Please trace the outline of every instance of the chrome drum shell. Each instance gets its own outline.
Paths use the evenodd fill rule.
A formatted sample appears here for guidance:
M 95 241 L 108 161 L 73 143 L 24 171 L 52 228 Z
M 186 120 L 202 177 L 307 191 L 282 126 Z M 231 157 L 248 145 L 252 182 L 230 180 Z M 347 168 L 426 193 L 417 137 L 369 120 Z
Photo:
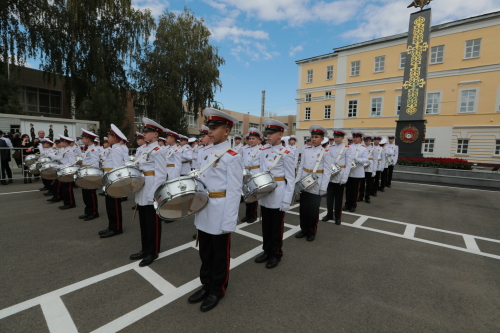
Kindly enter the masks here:
M 265 197 L 274 191 L 278 185 L 273 176 L 271 172 L 266 171 L 255 174 L 251 177 L 245 181 L 242 187 L 242 192 L 244 199 L 245 203 L 251 203 Z
M 97 189 L 102 187 L 104 172 L 103 170 L 98 168 L 92 167 L 85 167 L 80 169 L 75 173 L 74 177 L 76 185 L 84 189 Z
M 59 163 L 54 161 L 55 162 L 50 162 L 44 163 L 39 169 L 41 177 L 45 179 L 52 180 L 58 179 L 57 178 L 57 169 L 60 164 Z
M 136 167 L 130 166 L 122 166 L 111 171 L 104 175 L 103 180 L 104 190 L 109 197 L 118 198 L 125 197 L 129 195 L 137 192 L 144 186 L 145 182 L 145 177 L 140 169 Z
M 309 173 L 300 180 L 295 183 L 295 193 L 300 193 L 308 189 L 313 186 L 317 183 L 319 177 L 314 173 Z
M 40 173 L 40 172 L 37 167 L 37 164 L 34 164 L 30 165 L 29 169 L 29 173 L 32 175 L 39 175 Z
M 67 166 L 62 168 L 57 171 L 57 177 L 58 181 L 66 183 L 72 182 L 74 181 L 74 177 L 75 173 L 82 167 L 74 165 L 76 166 Z
M 27 167 L 32 165 L 35 164 L 40 157 L 41 156 L 35 155 L 30 155 L 26 157 L 24 161 L 24 165 L 27 166 Z
M 52 161 L 50 157 L 40 157 L 37 161 L 36 166 L 37 164 L 37 169 L 40 169 L 44 164 Z

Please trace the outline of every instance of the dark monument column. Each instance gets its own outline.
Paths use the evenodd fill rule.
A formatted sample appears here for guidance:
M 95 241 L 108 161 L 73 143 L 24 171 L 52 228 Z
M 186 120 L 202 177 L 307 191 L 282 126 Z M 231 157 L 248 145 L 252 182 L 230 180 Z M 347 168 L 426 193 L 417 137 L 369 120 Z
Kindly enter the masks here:
M 399 147 L 399 157 L 420 158 L 423 156 L 422 152 L 422 142 L 425 136 L 425 124 L 426 120 L 423 119 L 425 107 L 427 78 L 427 73 L 429 46 L 431 19 L 431 9 L 427 9 L 411 14 L 408 34 L 407 53 L 404 74 L 403 86 L 401 102 L 401 109 L 396 129 L 396 143 Z

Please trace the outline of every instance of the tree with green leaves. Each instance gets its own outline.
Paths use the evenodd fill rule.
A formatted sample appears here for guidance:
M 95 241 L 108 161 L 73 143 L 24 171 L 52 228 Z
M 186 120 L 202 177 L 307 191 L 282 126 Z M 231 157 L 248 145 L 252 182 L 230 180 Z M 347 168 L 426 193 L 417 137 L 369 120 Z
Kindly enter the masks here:
M 132 75 L 135 81 L 138 100 L 142 101 L 145 107 L 145 111 L 148 116 L 174 131 L 187 134 L 187 125 L 184 114 L 191 113 L 197 118 L 200 111 L 212 102 L 216 91 L 223 86 L 219 78 L 219 67 L 225 63 L 223 58 L 218 55 L 218 48 L 210 44 L 210 31 L 205 25 L 203 19 L 198 19 L 189 9 L 185 8 L 183 13 L 177 14 L 166 10 L 159 19 L 154 42 L 144 50 L 143 54 L 137 58 L 137 68 Z
M 22 114 L 22 108 L 19 101 L 19 97 L 20 89 L 19 85 L 16 80 L 12 78 L 8 78 L 4 75 L 0 74 L 0 113 L 15 114 Z

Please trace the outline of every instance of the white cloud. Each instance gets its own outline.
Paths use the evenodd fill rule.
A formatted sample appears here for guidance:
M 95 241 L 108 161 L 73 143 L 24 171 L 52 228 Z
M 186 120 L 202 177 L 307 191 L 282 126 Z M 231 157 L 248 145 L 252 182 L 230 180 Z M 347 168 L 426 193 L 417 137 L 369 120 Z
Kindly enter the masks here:
M 251 30 L 239 28 L 235 26 L 219 26 L 210 28 L 212 34 L 212 38 L 217 41 L 220 41 L 224 39 L 228 38 L 236 42 L 238 42 L 241 37 L 246 37 L 256 39 L 264 39 L 268 40 L 269 36 L 267 32 L 259 30 Z
M 158 17 L 162 14 L 165 9 L 169 7 L 169 2 L 164 0 L 134 0 L 132 6 L 133 8 L 142 10 L 149 9 L 154 17 Z
M 303 50 L 303 46 L 299 45 L 300 46 L 292 47 L 290 49 L 289 56 L 292 57 L 298 52 L 302 51 Z

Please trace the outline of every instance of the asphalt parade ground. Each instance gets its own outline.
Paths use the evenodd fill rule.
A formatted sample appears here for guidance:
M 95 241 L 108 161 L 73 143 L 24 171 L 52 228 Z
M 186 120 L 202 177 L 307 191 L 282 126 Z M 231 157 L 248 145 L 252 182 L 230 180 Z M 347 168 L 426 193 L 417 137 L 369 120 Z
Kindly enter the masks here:
M 56 208 L 63 203 L 47 204 L 38 183 L 0 186 L 0 246 L 2 258 L 0 273 L 0 332 L 55 332 L 59 333 L 88 332 L 500 332 L 500 192 L 398 182 L 368 203 L 360 202 L 356 213 L 343 213 L 342 225 L 319 221 L 316 240 L 311 242 L 293 237 L 299 229 L 298 205 L 286 213 L 285 220 L 284 256 L 278 267 L 270 270 L 252 260 L 261 253 L 261 223 L 238 223 L 238 229 L 231 237 L 231 270 L 227 294 L 216 308 L 206 313 L 201 312 L 198 304 L 188 304 L 187 299 L 200 285 L 198 277 L 200 261 L 193 237 L 194 232 L 193 217 L 163 225 L 160 258 L 148 267 L 140 268 L 137 261 L 129 261 L 129 255 L 140 250 L 139 216 L 132 222 L 133 197 L 122 203 L 124 234 L 108 239 L 100 239 L 96 232 L 107 227 L 104 197 L 99 196 L 100 218 L 85 222 L 77 217 L 84 213 L 80 188 L 75 190 L 77 208 L 63 211 Z M 326 198 L 322 198 L 320 217 L 325 214 Z M 240 207 L 240 218 L 244 213 L 243 203 Z

